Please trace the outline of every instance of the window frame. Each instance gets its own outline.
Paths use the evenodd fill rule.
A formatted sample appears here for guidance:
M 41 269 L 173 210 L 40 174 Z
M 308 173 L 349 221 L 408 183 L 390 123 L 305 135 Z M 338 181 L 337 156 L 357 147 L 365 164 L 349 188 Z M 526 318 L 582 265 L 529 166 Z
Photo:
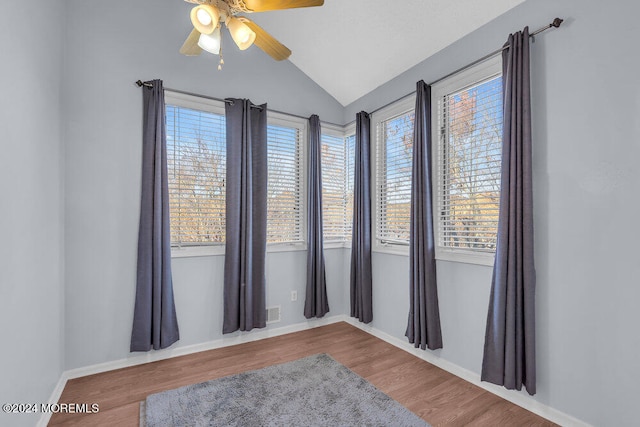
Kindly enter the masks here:
M 219 115 L 225 116 L 225 107 L 224 102 L 208 98 L 169 90 L 165 89 L 165 112 L 167 105 L 201 111 Z M 224 255 L 225 247 L 224 243 L 215 244 L 184 246 L 171 246 L 171 258 L 193 257 L 197 257 L 219 255 Z
M 340 126 L 333 124 L 325 123 L 321 123 L 321 136 L 325 134 L 328 135 L 342 138 L 346 151 L 346 141 L 348 137 L 355 134 L 355 122 L 354 122 L 344 126 Z M 351 248 L 351 238 L 340 241 L 336 241 L 326 242 L 323 235 L 323 248 L 326 249 L 347 248 Z M 347 181 L 346 188 L 348 192 L 348 177 L 346 177 Z M 323 229 L 324 227 L 324 215 L 323 217 Z M 323 207 L 325 202 L 323 198 Z
M 296 242 L 277 242 L 267 243 L 267 252 L 277 252 L 300 251 L 307 249 L 307 204 L 308 204 L 306 195 L 308 186 L 307 182 L 308 170 L 308 162 L 307 158 L 308 152 L 308 120 L 273 111 L 267 111 L 267 125 L 280 126 L 298 129 L 300 137 L 299 143 L 300 169 L 300 185 L 299 189 L 300 195 L 300 211 L 301 219 L 300 234 L 301 240 Z
M 380 210 L 381 204 L 379 174 L 381 158 L 380 156 L 385 142 L 381 131 L 381 127 L 384 122 L 404 114 L 415 111 L 415 105 L 416 95 L 413 93 L 406 97 L 387 106 L 377 111 L 372 114 L 371 126 L 372 138 L 373 143 L 371 147 L 371 167 L 372 215 L 373 251 L 398 255 L 409 256 L 409 241 L 405 242 L 398 242 L 386 241 L 378 235 L 382 220 Z
M 438 203 L 438 197 L 440 193 L 440 186 L 443 178 L 442 166 L 439 161 L 443 147 L 441 130 L 438 123 L 438 101 L 445 96 L 502 74 L 502 63 L 500 54 L 432 85 L 431 117 L 432 127 L 432 156 L 434 160 L 432 170 L 432 192 L 434 196 L 433 209 L 433 221 L 435 244 L 435 258 L 439 260 L 489 266 L 493 266 L 496 252 L 476 251 L 471 249 L 453 248 L 445 247 L 440 245 L 441 224 L 440 207 Z
M 354 145 L 355 143 L 356 124 L 355 121 L 343 126 L 343 134 L 346 145 L 347 138 L 353 135 L 354 139 Z M 351 249 L 352 245 L 352 239 L 350 238 L 343 243 L 342 247 L 346 248 Z M 354 175 L 352 178 L 352 181 L 355 181 L 355 151 L 354 152 L 354 156 L 351 160 L 353 163 L 353 168 L 352 172 Z M 351 224 L 351 233 L 353 233 L 353 199 L 352 201 Z M 352 188 L 352 200 L 355 192 L 355 188 Z
M 300 188 L 301 223 L 300 232 L 301 241 L 289 243 L 266 243 L 267 252 L 303 251 L 307 249 L 307 200 L 306 196 L 307 186 L 307 161 L 308 121 L 304 119 L 277 112 L 267 111 L 267 125 L 283 126 L 298 129 L 300 137 L 300 173 L 301 177 Z M 165 89 L 165 110 L 167 105 L 207 112 L 225 116 L 225 106 L 224 101 Z M 218 256 L 225 254 L 226 243 L 215 244 L 184 246 L 171 246 L 171 258 Z

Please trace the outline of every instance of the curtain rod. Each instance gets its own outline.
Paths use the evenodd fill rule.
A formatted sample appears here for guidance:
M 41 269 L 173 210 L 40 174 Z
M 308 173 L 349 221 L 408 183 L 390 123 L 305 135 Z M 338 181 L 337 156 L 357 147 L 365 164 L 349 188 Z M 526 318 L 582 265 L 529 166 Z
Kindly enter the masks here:
M 203 95 L 180 90 L 169 88 L 164 88 L 166 90 L 182 94 L 189 95 L 212 100 L 231 104 L 233 101 L 210 96 Z M 308 117 L 304 117 L 299 115 L 294 114 L 271 109 L 269 111 L 294 117 L 305 120 L 308 120 Z M 139 87 L 153 87 L 152 81 L 144 81 L 138 80 L 134 83 Z M 339 125 L 334 123 L 320 120 L 322 121 L 320 122 L 330 125 L 338 127 L 343 127 L 343 125 Z M 260 106 L 252 105 L 253 108 L 263 109 Z
M 493 57 L 509 47 L 506 45 L 472 62 L 467 64 L 444 76 L 430 83 L 429 85 L 434 85 L 446 79 Z M 555 18 L 552 22 L 546 26 L 540 28 L 529 34 L 530 38 L 547 30 L 553 28 L 558 28 L 564 20 L 560 18 Z M 374 110 L 370 114 L 375 113 L 393 104 L 414 94 L 416 92 L 414 91 L 398 98 Z
M 487 60 L 500 53 L 509 46 L 506 45 L 472 62 L 467 64 L 444 76 L 430 83 L 430 85 L 436 84 L 475 65 Z M 564 20 L 556 17 L 551 23 L 529 34 L 530 39 L 531 38 L 551 28 L 558 28 Z M 174 89 L 166 88 L 167 90 L 183 94 L 190 95 L 213 100 L 220 102 L 231 103 L 232 101 L 209 96 L 202 95 Z M 414 94 L 414 91 L 396 99 L 374 110 L 370 114 L 375 113 L 393 104 Z M 269 110 L 278 113 L 283 114 L 306 120 L 309 118 L 298 115 L 276 110 Z M 150 81 L 143 82 L 139 80 L 134 83 L 139 87 L 154 87 Z M 324 121 L 320 122 L 333 126 L 344 127 L 351 125 L 354 121 L 342 125 Z M 259 106 L 252 106 L 255 108 L 262 108 Z
M 165 90 L 183 94 L 190 95 L 213 100 L 226 103 L 230 105 L 234 104 L 234 100 L 223 99 L 196 94 L 188 92 L 173 89 L 169 88 L 165 88 Z M 139 87 L 153 87 L 152 81 L 144 81 L 138 80 L 134 83 Z M 258 105 L 253 105 L 252 103 L 251 107 L 262 111 L 262 107 Z

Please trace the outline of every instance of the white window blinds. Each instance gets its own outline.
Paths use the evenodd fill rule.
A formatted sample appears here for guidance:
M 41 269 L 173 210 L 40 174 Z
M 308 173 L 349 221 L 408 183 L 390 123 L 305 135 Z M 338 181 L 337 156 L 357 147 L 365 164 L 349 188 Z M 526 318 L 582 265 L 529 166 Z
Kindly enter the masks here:
M 171 242 L 173 246 L 215 245 L 225 243 L 225 193 L 226 149 L 225 120 L 224 115 L 167 104 L 166 113 L 167 153 L 171 227 Z
M 381 121 L 377 124 L 377 162 L 376 166 L 377 176 L 377 238 L 382 243 L 406 244 L 409 240 L 411 189 L 412 158 L 414 119 L 414 111 L 410 110 Z
M 303 200 L 303 159 L 302 140 L 303 126 L 296 126 L 282 125 L 271 121 L 267 130 L 268 163 L 267 236 L 267 243 L 301 243 L 305 241 L 303 223 L 304 219 Z
M 438 245 L 444 248 L 470 250 L 480 252 L 495 252 L 500 189 L 502 125 L 502 84 L 501 77 L 495 75 L 477 83 L 438 97 L 438 125 L 440 132 L 439 148 L 437 157 L 438 175 L 437 207 L 438 211 Z
M 355 137 L 351 135 L 346 137 L 338 134 L 323 134 L 321 138 L 322 190 L 323 216 L 323 233 L 324 243 L 339 243 L 351 240 L 352 215 L 353 203 L 353 145 Z
M 345 241 L 350 243 L 352 239 L 353 217 L 354 191 L 355 167 L 355 134 L 346 135 L 345 139 L 347 162 L 347 183 L 346 206 L 346 214 L 347 222 L 345 226 Z

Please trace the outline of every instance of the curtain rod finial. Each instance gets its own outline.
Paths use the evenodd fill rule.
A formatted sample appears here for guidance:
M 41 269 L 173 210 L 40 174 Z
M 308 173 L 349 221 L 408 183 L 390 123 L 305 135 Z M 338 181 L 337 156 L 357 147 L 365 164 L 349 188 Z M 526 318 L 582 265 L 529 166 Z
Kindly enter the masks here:
M 143 87 L 152 88 L 153 86 L 152 82 L 148 81 L 146 82 L 140 81 L 142 80 L 138 80 L 134 83 L 139 87 Z
M 555 18 L 552 23 L 551 25 L 556 28 L 560 27 L 560 26 L 564 20 L 560 18 Z

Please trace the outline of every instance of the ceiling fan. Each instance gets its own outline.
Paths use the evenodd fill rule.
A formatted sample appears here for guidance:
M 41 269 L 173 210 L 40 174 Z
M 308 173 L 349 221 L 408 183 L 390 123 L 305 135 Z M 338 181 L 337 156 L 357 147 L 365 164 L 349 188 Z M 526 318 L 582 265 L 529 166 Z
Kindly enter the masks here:
M 184 0 L 190 3 L 198 4 L 191 10 L 190 17 L 194 28 L 189 35 L 180 49 L 180 53 L 189 56 L 198 56 L 203 50 L 221 56 L 219 70 L 224 62 L 221 53 L 221 29 L 224 23 L 232 38 L 240 50 L 244 50 L 254 44 L 274 59 L 280 61 L 288 58 L 291 53 L 289 49 L 252 21 L 239 14 L 297 8 L 322 6 L 325 0 Z

